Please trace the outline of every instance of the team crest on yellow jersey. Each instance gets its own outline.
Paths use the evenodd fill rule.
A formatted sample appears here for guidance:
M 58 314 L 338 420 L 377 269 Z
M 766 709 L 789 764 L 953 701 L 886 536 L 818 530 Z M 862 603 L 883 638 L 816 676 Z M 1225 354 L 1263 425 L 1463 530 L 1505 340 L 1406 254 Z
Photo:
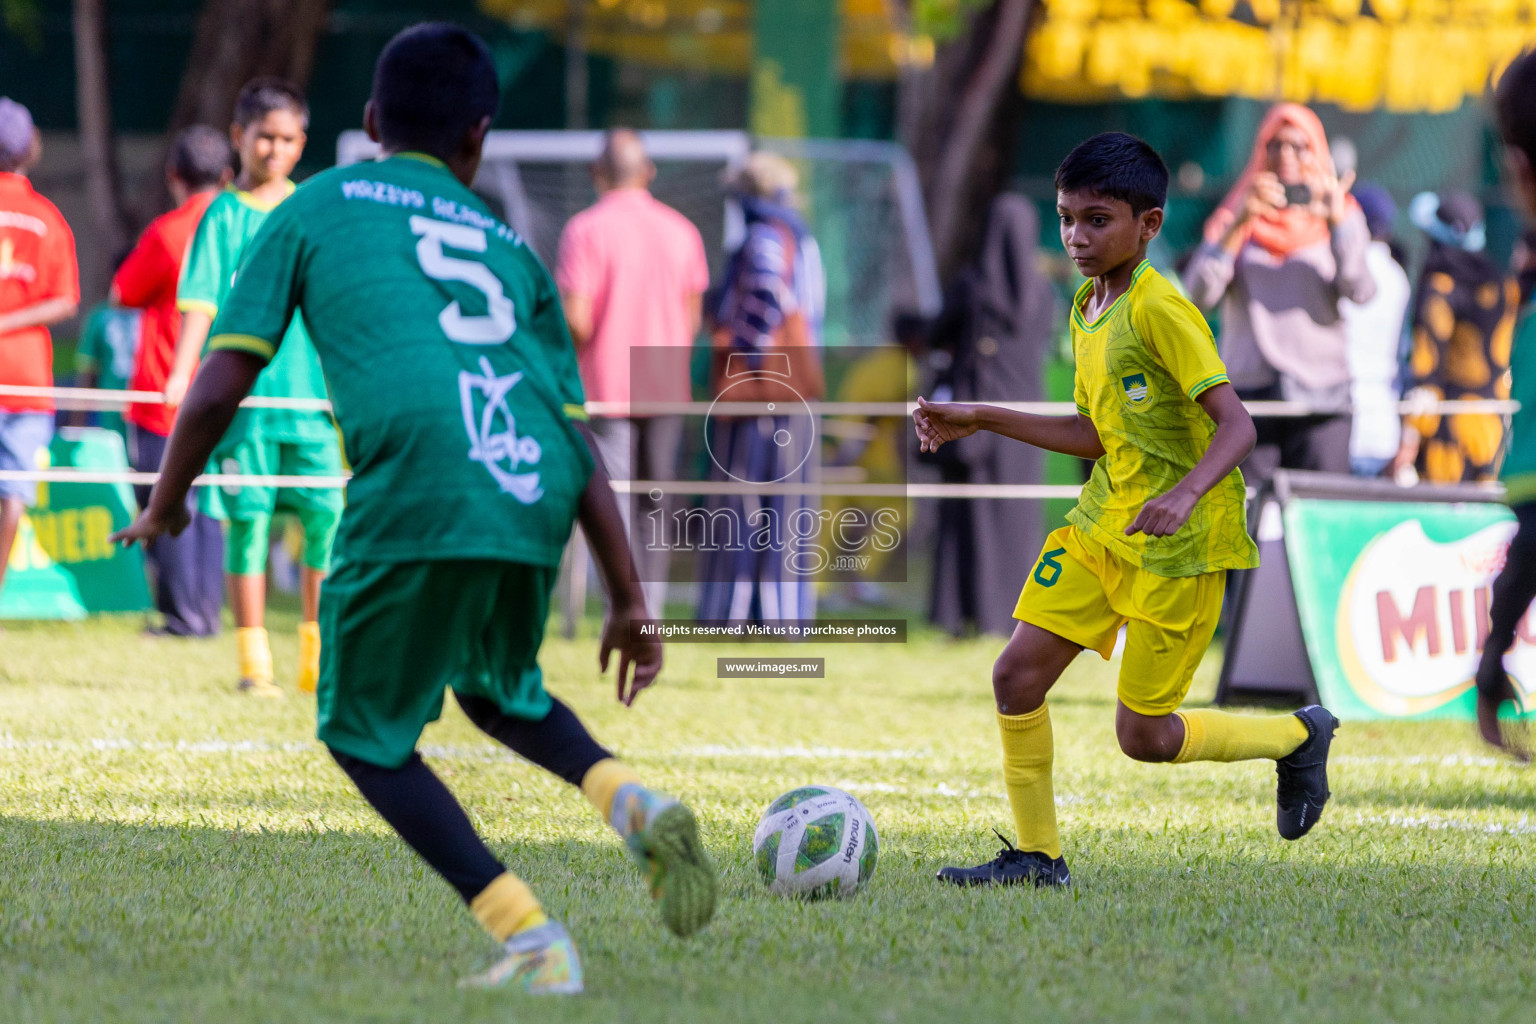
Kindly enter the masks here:
M 1147 379 L 1144 373 L 1135 373 L 1121 378 L 1122 387 L 1127 400 L 1132 404 L 1140 405 L 1146 402 L 1149 394 L 1149 389 Z

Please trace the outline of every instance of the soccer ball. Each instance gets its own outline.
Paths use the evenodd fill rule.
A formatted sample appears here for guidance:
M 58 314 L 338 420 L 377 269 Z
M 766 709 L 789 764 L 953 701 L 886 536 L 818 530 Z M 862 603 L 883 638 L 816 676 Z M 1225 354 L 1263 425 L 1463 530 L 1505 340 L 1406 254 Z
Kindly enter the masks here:
M 762 880 L 773 894 L 817 898 L 824 896 L 851 896 L 870 880 L 878 858 L 878 836 L 871 814 L 857 798 L 842 790 L 828 786 L 804 786 L 785 793 L 768 807 L 757 827 L 753 843 L 755 859 Z

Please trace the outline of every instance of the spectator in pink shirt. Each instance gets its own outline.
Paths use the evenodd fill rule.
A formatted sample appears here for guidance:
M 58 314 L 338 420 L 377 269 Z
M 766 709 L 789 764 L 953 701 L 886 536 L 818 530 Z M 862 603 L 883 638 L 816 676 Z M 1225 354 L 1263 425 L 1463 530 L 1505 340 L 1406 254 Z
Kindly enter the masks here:
M 708 285 L 709 272 L 701 234 L 685 216 L 655 199 L 648 190 L 656 172 L 636 131 L 618 128 L 607 133 L 603 150 L 591 169 L 599 201 L 570 220 L 561 237 L 555 275 L 574 342 L 588 401 L 611 403 L 686 401 L 690 398 L 687 355 L 701 324 L 702 296 Z M 674 479 L 682 432 L 681 416 L 595 416 L 591 424 L 603 459 L 613 479 Z M 652 616 L 662 616 L 667 563 L 665 550 L 646 550 L 637 531 L 631 529 L 631 541 Z M 657 505 L 645 494 L 632 494 L 620 503 L 627 525 L 636 512 L 645 518 Z M 634 349 L 655 349 L 636 356 Z

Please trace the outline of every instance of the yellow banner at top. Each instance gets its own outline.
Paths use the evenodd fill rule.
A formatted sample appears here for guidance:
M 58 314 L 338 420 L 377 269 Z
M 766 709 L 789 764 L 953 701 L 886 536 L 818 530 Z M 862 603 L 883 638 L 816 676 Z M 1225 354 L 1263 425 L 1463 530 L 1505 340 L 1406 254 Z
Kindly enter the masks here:
M 1198 0 L 1041 0 L 1044 13 L 1027 45 L 1021 85 L 1030 96 L 1068 102 L 1147 97 L 1184 98 L 1239 96 L 1265 101 L 1325 102 L 1356 110 L 1385 109 L 1404 112 L 1443 112 L 1483 93 L 1489 81 L 1521 50 L 1536 44 L 1536 0 L 1200 0 Z
M 753 51 L 752 26 L 753 4 L 748 0 L 588 0 L 573 7 L 569 0 L 479 0 L 480 10 L 520 29 L 548 31 L 560 38 L 579 25 L 588 50 L 644 65 L 730 74 L 748 74 Z M 889 0 L 826 0 L 839 6 L 841 74 L 854 78 L 891 79 L 907 64 L 923 64 L 932 60 L 932 41 L 904 33 L 894 19 Z

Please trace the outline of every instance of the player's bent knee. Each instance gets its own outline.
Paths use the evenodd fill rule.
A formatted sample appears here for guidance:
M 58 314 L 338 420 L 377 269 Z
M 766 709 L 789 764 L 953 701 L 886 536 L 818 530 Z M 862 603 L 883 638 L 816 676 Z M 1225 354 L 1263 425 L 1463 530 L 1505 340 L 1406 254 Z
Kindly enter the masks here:
M 265 575 L 270 537 L 270 517 L 261 516 L 245 519 L 229 519 L 226 532 L 225 570 L 234 575 Z
M 1116 735 L 1121 751 L 1134 760 L 1151 763 L 1164 763 L 1174 761 L 1182 744 L 1182 727 L 1174 715 L 1150 716 L 1130 712 L 1122 706 L 1116 718 Z
M 1026 714 L 1040 707 L 1054 679 L 1053 675 L 1037 662 L 1021 656 L 1010 649 L 1006 648 L 994 663 L 993 674 L 994 697 L 998 711 L 1006 715 Z
M 302 558 L 305 568 L 323 574 L 329 571 L 331 553 L 340 518 L 339 511 L 328 508 L 308 508 L 300 512 L 300 521 L 304 537 Z

